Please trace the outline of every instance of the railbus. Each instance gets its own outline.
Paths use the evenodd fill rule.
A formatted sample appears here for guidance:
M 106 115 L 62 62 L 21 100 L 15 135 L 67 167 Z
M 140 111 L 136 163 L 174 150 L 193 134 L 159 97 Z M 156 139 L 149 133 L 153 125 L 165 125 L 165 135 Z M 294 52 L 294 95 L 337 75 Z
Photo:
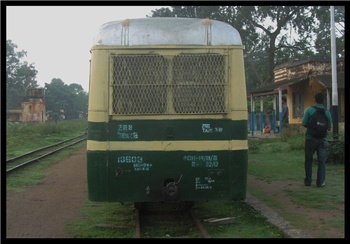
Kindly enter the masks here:
M 211 19 L 181 18 L 159 18 L 128 19 L 108 22 L 102 25 L 95 36 L 91 50 L 88 114 L 87 155 L 87 175 L 89 200 L 94 201 L 119 202 L 134 202 L 135 206 L 140 203 L 151 202 L 185 202 L 190 203 L 222 199 L 245 199 L 246 195 L 248 150 L 247 130 L 248 118 L 243 52 L 244 48 L 239 32 L 229 24 Z

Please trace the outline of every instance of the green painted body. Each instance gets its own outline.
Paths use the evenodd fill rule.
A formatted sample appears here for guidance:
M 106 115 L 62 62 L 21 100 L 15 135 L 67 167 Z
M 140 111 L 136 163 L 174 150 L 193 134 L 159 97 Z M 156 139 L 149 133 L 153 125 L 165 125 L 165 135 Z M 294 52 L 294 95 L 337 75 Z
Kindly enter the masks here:
M 123 202 L 155 202 L 202 201 L 220 199 L 232 199 L 240 200 L 245 199 L 246 194 L 247 170 L 247 150 L 234 150 L 200 151 L 191 149 L 171 151 L 161 150 L 117 150 L 106 150 L 87 151 L 88 190 L 90 201 Z M 226 119 L 219 120 L 211 119 L 199 119 L 195 120 L 146 120 L 112 121 L 108 123 L 95 123 L 89 122 L 88 140 L 101 141 L 126 141 L 131 143 L 135 141 L 163 141 L 190 140 L 195 147 L 196 141 L 206 140 L 247 140 L 247 121 L 234 121 Z M 210 124 L 210 127 L 203 128 L 203 124 Z
M 87 156 L 89 191 L 89 200 L 94 201 L 123 202 L 195 201 L 200 201 L 220 199 L 245 199 L 246 190 L 247 162 L 247 151 L 212 151 L 208 152 L 188 151 L 159 152 L 153 151 L 124 151 L 102 152 L 88 152 Z M 164 188 L 168 182 L 176 182 L 178 194 L 173 198 L 164 196 Z
M 108 123 L 98 123 L 88 122 L 88 140 L 103 141 L 157 141 L 168 140 L 166 141 L 177 140 L 247 140 L 247 120 L 214 119 L 185 119 L 171 120 L 165 119 L 163 120 L 134 120 L 112 121 Z M 210 127 L 204 126 L 210 124 Z

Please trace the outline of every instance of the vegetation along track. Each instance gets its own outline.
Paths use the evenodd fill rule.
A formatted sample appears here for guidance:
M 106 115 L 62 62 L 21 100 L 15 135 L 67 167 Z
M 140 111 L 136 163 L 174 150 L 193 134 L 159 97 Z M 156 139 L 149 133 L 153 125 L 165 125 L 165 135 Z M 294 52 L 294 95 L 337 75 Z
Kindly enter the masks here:
M 185 236 L 190 236 L 193 238 L 210 238 L 201 221 L 188 204 L 184 203 L 143 203 L 142 207 L 136 206 L 135 209 L 135 238 L 155 238 L 164 237 L 175 238 Z M 151 237 L 151 233 L 153 233 Z
M 21 155 L 7 160 L 6 163 L 6 173 L 8 174 L 20 169 L 24 167 L 47 157 L 66 148 L 74 145 L 84 140 L 86 140 L 86 133 L 83 134 L 58 143 L 37 149 Z

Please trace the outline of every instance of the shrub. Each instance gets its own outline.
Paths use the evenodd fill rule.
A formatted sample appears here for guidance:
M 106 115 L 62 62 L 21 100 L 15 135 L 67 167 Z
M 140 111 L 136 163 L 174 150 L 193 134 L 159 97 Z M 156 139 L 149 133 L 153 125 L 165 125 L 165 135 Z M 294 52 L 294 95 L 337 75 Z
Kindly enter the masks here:
M 250 149 L 248 149 L 250 153 L 257 153 L 259 150 L 259 145 L 261 144 L 261 140 L 253 138 L 249 138 L 248 141 L 248 148 Z
M 296 135 L 294 136 L 293 136 L 288 139 L 289 147 L 292 150 L 304 150 L 305 142 L 305 136 L 303 135 Z
M 345 145 L 345 139 L 343 135 L 341 135 L 337 138 L 335 138 L 328 141 L 329 145 L 328 146 L 328 156 L 327 163 L 344 164 L 345 162 L 345 151 L 344 153 Z

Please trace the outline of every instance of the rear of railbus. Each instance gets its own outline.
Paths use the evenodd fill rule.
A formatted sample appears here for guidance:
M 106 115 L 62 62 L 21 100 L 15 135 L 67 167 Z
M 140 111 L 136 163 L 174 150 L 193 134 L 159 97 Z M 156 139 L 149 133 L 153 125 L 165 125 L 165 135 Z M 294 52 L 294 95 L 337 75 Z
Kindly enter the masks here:
M 243 46 L 238 31 L 228 24 L 218 21 L 206 19 L 178 18 L 145 18 L 109 22 L 101 26 L 95 38 L 91 52 L 91 60 L 88 119 L 87 162 L 88 193 L 90 201 L 125 202 L 180 202 L 203 201 L 221 199 L 244 199 L 246 195 L 247 167 L 247 117 L 246 88 L 243 57 Z

